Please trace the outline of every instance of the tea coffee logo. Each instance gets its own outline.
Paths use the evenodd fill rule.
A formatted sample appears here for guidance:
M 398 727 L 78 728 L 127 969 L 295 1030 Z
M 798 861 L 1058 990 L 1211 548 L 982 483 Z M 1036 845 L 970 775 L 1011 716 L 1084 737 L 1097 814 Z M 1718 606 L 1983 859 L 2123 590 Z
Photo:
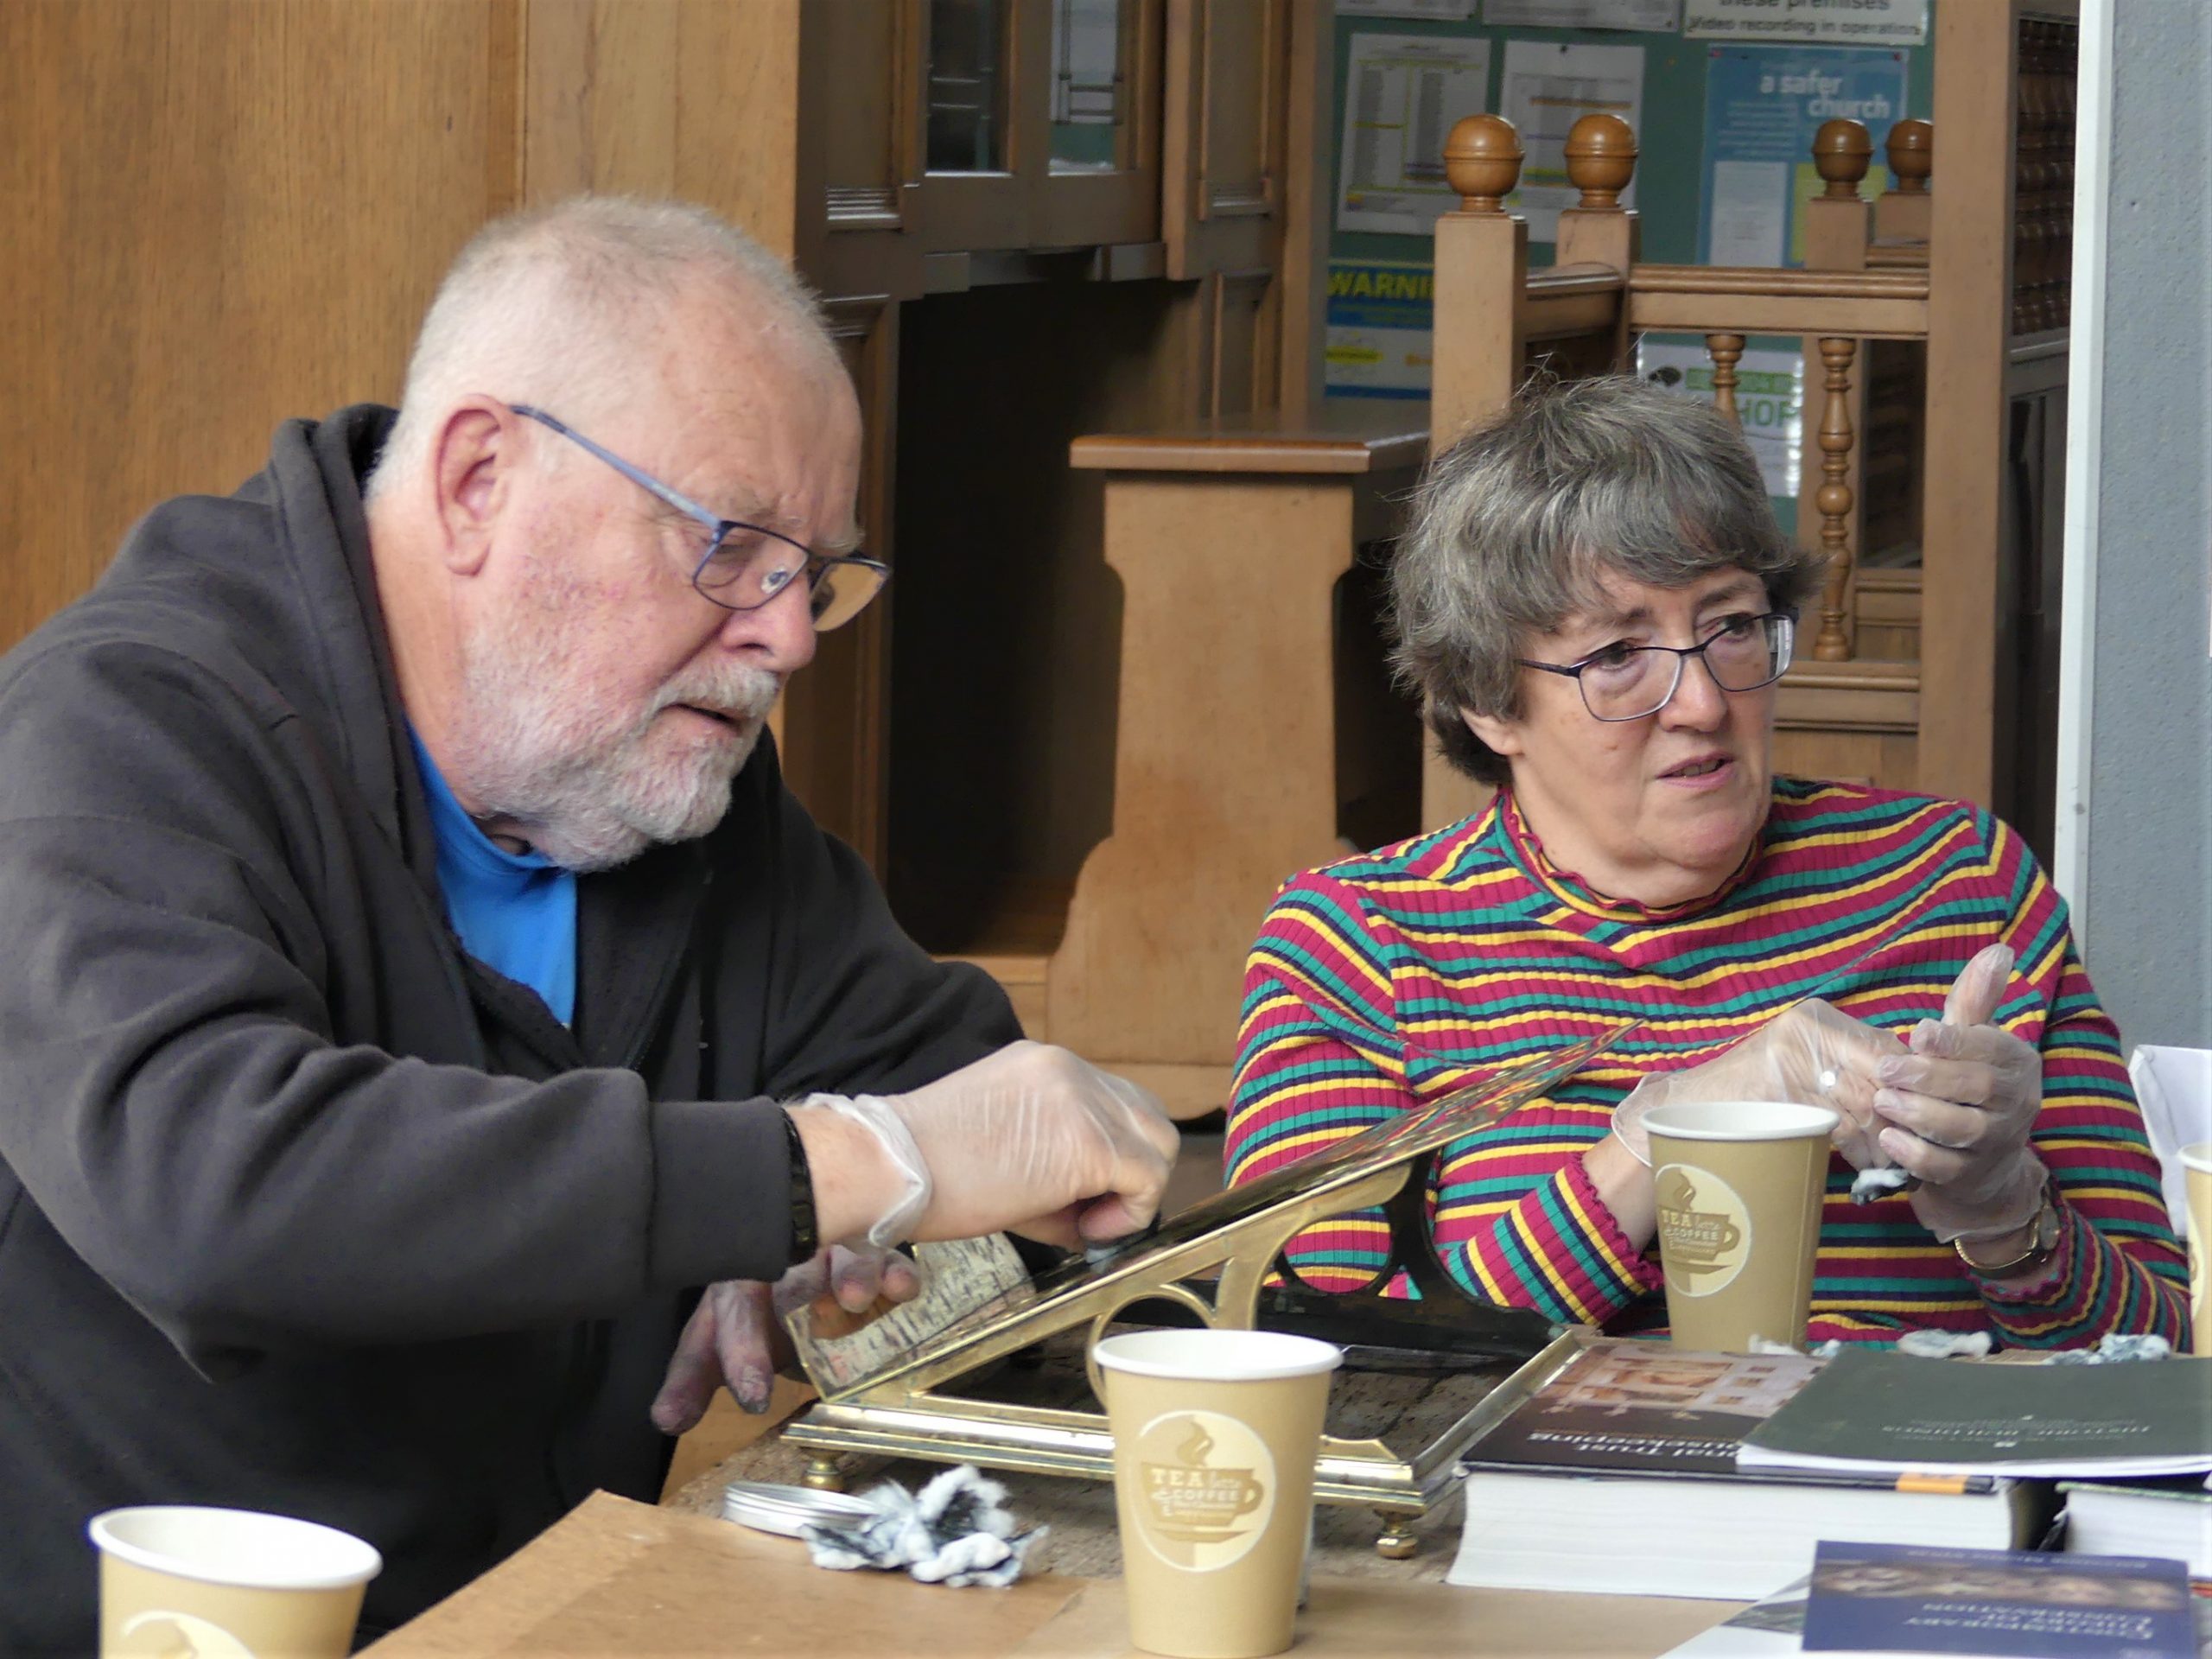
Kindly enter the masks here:
M 1245 1556 L 1263 1534 L 1274 1507 L 1277 1485 L 1272 1456 L 1258 1434 L 1237 1420 L 1205 1410 L 1167 1413 L 1147 1423 L 1138 1436 L 1135 1465 L 1140 1486 L 1133 1502 L 1139 1529 L 1151 1552 L 1170 1566 L 1193 1572 L 1216 1571 Z
M 120 1633 L 120 1654 L 145 1656 L 149 1659 L 255 1659 L 250 1648 L 222 1628 L 188 1613 L 163 1610 L 140 1613 L 126 1622 Z
M 1662 1268 L 1669 1292 L 1694 1297 L 1713 1294 L 1730 1285 L 1740 1273 L 1749 1255 L 1751 1223 L 1746 1205 L 1729 1184 L 1709 1170 L 1672 1163 L 1657 1171 L 1655 1184 Z

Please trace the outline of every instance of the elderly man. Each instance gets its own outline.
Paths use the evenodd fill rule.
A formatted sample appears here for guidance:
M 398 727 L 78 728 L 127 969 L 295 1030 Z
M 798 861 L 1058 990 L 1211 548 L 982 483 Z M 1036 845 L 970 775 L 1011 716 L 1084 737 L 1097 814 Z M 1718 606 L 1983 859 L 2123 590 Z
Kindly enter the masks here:
M 394 1624 L 484 1570 L 595 1487 L 654 1497 L 669 1445 L 722 1380 L 757 1409 L 769 1388 L 769 1283 L 852 1243 L 849 1297 L 874 1294 L 873 1245 L 1014 1229 L 1064 1245 L 1144 1225 L 1160 1198 L 1176 1136 L 1142 1091 L 1020 1036 L 1002 995 L 980 974 L 934 963 L 899 932 L 864 868 L 785 791 L 762 725 L 785 678 L 881 586 L 884 569 L 854 554 L 857 405 L 810 300 L 779 263 L 707 214 L 680 207 L 588 199 L 487 228 L 462 254 L 427 315 L 398 414 L 367 406 L 279 429 L 267 468 L 232 498 L 172 500 L 138 525 L 104 582 L 0 664 L 0 1474 L 10 1541 L 0 1554 L 0 1650 L 90 1648 L 96 1593 L 84 1522 L 111 1505 L 168 1500 L 275 1510 L 346 1528 L 385 1552 L 363 1630 Z

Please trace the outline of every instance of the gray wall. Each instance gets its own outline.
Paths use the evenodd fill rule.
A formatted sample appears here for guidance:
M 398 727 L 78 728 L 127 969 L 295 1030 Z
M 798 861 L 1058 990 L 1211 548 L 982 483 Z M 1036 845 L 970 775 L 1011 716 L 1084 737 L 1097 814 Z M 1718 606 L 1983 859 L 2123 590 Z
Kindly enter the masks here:
M 2168 0 L 2114 0 L 2113 86 L 2098 516 L 2087 780 L 2087 871 L 2082 944 L 2092 976 L 2127 1042 L 2212 1047 L 2212 6 Z

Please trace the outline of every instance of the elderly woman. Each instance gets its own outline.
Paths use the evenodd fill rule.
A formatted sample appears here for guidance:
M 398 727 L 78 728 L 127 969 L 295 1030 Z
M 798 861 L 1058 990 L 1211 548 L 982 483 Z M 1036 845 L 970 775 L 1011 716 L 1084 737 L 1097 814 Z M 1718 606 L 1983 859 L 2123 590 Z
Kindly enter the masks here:
M 1641 1029 L 1556 1092 L 1446 1149 L 1430 1193 L 1438 1251 L 1471 1295 L 1627 1332 L 1664 1326 L 1644 1114 L 1653 1099 L 1792 1098 L 1840 1107 L 1808 1340 L 1884 1341 L 1915 1326 L 1988 1333 L 2006 1347 L 2071 1347 L 2121 1331 L 2186 1341 L 2185 1274 L 2118 1044 L 2071 943 L 2064 906 L 2014 831 L 1974 806 L 1770 773 L 1776 682 L 1790 664 L 1796 612 L 1817 585 L 1818 560 L 1781 536 L 1747 447 L 1720 415 L 1629 379 L 1538 389 L 1433 462 L 1393 573 L 1399 667 L 1423 695 L 1446 757 L 1497 793 L 1473 818 L 1293 879 L 1271 908 L 1250 958 L 1227 1152 L 1231 1181 L 1249 1179 L 1500 1065 L 1637 1018 Z M 1340 1289 L 1370 1281 L 1387 1255 L 1382 1219 L 1371 1212 L 1308 1230 L 1291 1255 L 1307 1282 Z M 1916 1179 L 1854 1204 L 1852 1171 L 1872 1165 Z

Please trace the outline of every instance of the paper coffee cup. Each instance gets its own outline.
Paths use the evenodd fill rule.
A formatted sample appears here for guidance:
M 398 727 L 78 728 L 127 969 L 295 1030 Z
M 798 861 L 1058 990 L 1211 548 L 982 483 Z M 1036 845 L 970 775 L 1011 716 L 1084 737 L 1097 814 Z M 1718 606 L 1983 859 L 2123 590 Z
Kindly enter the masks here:
M 111 1510 L 92 1518 L 87 1530 L 100 1553 L 100 1624 L 102 1659 L 192 1653 L 199 1659 L 341 1659 L 348 1653 L 366 1584 L 382 1567 L 375 1548 L 346 1532 L 306 1521 L 254 1511 L 182 1506 L 157 1506 Z
M 1748 1352 L 1754 1339 L 1801 1345 L 1808 1318 L 1831 1140 L 1840 1116 L 1831 1109 L 1783 1103 L 1741 1102 L 1676 1105 L 1654 1109 L 1643 1120 L 1651 1147 L 1659 1243 L 1672 1341 L 1682 1349 Z
M 2181 1148 L 2178 1155 L 2183 1166 L 2186 1202 L 2183 1222 L 2190 1268 L 2190 1305 L 2192 1315 L 2193 1351 L 2196 1355 L 2212 1357 L 2212 1141 L 2196 1143 Z
M 1288 1649 L 1311 1529 L 1314 1470 L 1330 1383 L 1342 1354 L 1329 1343 L 1275 1332 L 1197 1329 L 1140 1332 L 1108 1338 L 1094 1348 L 1114 1438 L 1116 1499 L 1132 1642 L 1144 1651 L 1178 1659 L 1258 1659 Z

